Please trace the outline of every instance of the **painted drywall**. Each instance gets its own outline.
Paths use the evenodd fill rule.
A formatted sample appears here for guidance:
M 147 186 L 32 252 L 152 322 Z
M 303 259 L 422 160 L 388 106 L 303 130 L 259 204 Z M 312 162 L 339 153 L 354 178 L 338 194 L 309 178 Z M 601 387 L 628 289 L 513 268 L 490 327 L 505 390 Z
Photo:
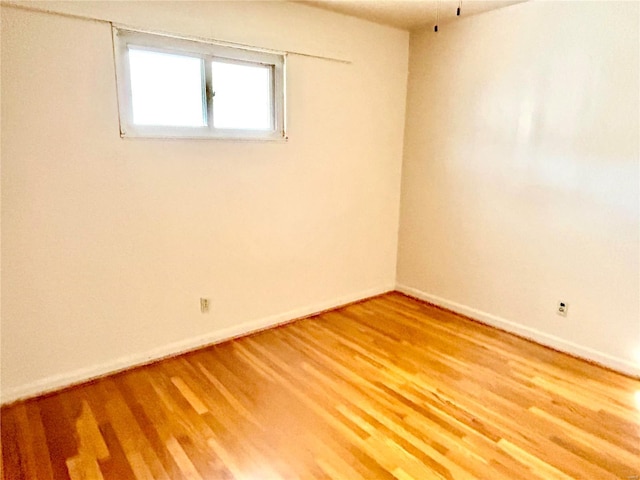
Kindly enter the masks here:
M 409 36 L 406 32 L 295 4 L 279 2 L 28 2 L 27 6 L 110 20 L 133 27 L 346 59 L 350 64 L 291 54 L 287 63 L 288 141 L 271 143 L 200 140 L 120 139 L 110 24 L 3 6 L 2 11 L 2 401 L 58 387 L 119 368 L 386 291 L 394 288 Z M 211 313 L 200 314 L 199 297 L 211 298 Z
M 639 116 L 639 4 L 635 2 L 529 2 L 452 23 L 435 35 L 430 29 L 411 34 L 406 129 L 402 184 L 398 269 L 399 288 L 406 292 L 539 341 L 631 373 L 640 374 Z M 570 304 L 566 319 L 554 313 L 559 299 Z

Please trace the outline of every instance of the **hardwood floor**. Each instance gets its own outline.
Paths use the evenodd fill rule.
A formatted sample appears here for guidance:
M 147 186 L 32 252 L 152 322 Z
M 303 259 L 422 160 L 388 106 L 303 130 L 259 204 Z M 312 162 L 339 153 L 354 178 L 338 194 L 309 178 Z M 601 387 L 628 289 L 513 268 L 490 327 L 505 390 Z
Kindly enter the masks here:
M 281 327 L 156 363 L 2 409 L 2 456 L 4 479 L 348 479 L 545 479 L 632 479 L 640 473 L 640 382 L 592 365 L 454 315 L 395 292 Z

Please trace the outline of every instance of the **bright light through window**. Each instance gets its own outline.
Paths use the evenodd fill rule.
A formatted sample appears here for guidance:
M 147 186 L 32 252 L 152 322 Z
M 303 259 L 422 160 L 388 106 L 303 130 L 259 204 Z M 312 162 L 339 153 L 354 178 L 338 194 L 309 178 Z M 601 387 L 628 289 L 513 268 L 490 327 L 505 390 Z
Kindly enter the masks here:
M 132 102 L 133 123 L 139 125 L 175 126 L 184 127 L 200 127 L 206 125 L 205 112 L 203 105 L 203 83 L 202 60 L 197 58 L 130 48 L 129 55 Z
M 215 94 L 214 101 L 214 116 L 213 123 L 215 128 L 226 129 L 269 130 L 273 128 L 272 119 L 271 66 L 249 65 L 212 61 L 212 83 Z
M 285 54 L 255 50 L 129 30 L 113 27 L 113 35 L 119 108 L 120 137 L 171 138 L 206 138 L 252 140 L 286 140 L 285 87 Z

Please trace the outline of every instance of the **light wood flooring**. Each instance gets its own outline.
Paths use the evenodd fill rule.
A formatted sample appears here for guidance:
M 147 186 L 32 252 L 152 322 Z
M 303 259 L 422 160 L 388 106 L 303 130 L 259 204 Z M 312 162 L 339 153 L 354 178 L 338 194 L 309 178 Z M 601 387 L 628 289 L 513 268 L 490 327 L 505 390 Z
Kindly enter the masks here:
M 640 381 L 627 378 L 393 292 L 310 318 L 129 371 L 2 409 L 2 465 L 5 479 L 112 479 L 117 480 L 138 479 L 393 479 L 544 479 L 635 479 L 640 473 Z

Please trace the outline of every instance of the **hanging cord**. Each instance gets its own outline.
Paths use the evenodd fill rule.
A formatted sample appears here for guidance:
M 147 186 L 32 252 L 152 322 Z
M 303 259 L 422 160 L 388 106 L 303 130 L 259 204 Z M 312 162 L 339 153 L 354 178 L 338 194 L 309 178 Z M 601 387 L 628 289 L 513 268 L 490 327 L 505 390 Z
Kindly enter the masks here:
M 462 0 L 459 0 L 459 4 L 457 8 L 457 16 L 460 16 L 461 14 L 461 8 Z
M 439 14 L 439 1 L 440 0 L 436 1 L 436 23 L 434 27 L 434 32 L 438 32 Z

